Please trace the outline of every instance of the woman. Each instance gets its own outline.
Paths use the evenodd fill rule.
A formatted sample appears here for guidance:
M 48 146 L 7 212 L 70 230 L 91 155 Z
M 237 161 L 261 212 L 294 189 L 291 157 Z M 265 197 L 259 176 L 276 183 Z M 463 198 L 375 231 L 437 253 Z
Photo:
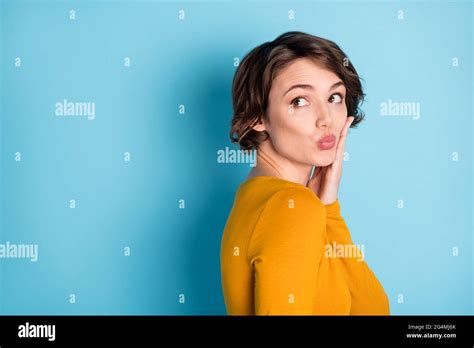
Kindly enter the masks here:
M 359 108 L 364 96 L 358 74 L 343 52 L 334 42 L 301 32 L 286 32 L 271 42 L 260 45 L 247 54 L 238 68 L 233 81 L 233 99 L 234 113 L 230 135 L 232 140 L 240 144 L 242 150 L 257 150 L 257 164 L 237 190 L 234 203 L 222 236 L 221 253 L 222 284 L 227 313 L 232 315 L 389 315 L 389 302 L 382 286 L 364 261 L 359 248 L 355 247 L 339 209 L 338 191 L 342 170 L 344 146 L 349 127 L 357 125 L 365 117 Z

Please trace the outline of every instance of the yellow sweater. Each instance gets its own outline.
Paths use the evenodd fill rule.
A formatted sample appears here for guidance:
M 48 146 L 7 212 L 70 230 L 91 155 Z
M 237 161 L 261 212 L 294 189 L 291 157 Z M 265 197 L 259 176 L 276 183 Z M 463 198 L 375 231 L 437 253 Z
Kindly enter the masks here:
M 234 203 L 223 233 L 221 244 L 221 275 L 224 298 L 228 315 L 389 315 L 389 302 L 383 288 L 364 260 L 361 251 L 353 243 L 349 232 L 341 215 L 338 200 L 326 206 L 309 188 L 300 184 L 269 176 L 258 176 L 245 181 L 237 190 Z

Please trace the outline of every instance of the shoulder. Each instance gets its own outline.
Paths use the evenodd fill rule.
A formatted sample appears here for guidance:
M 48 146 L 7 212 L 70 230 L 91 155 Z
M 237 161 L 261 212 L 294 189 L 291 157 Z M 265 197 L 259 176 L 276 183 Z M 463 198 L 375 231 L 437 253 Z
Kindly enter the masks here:
M 286 248 L 291 251 L 309 249 L 314 250 L 323 245 L 326 222 L 326 217 L 324 205 L 312 191 L 302 186 L 283 187 L 271 195 L 266 202 L 264 207 L 257 221 L 250 240 L 248 257 L 252 259 L 264 251 L 281 253 Z
M 295 208 L 299 211 L 306 209 L 313 210 L 324 211 L 325 207 L 315 193 L 305 186 L 276 178 L 267 176 L 259 176 L 242 183 L 238 190 L 238 197 L 244 200 L 248 199 L 256 202 L 256 206 L 263 207 L 263 212 L 278 210 L 286 210 L 286 208 Z
M 280 229 L 284 229 L 288 235 L 297 228 L 299 235 L 303 234 L 310 229 L 314 231 L 315 226 L 326 225 L 326 213 L 324 205 L 314 192 L 308 188 L 301 186 L 284 187 L 278 190 L 271 195 L 266 202 L 258 220 L 258 227 L 269 227 L 274 231 Z
M 289 210 L 295 212 L 311 211 L 316 213 L 319 212 L 324 212 L 325 209 L 323 204 L 316 194 L 308 188 L 301 186 L 287 186 L 279 189 L 272 193 L 272 194 L 267 200 L 265 204 L 264 211 L 271 211 L 275 210 L 280 211 L 284 211 Z

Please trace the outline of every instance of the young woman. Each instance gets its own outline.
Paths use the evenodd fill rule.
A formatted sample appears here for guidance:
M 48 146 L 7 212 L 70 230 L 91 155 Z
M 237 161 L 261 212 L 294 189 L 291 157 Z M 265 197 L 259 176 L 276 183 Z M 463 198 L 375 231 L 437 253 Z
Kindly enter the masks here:
M 344 144 L 349 130 L 365 117 L 359 108 L 364 96 L 358 74 L 342 50 L 334 42 L 301 32 L 287 32 L 249 52 L 238 67 L 233 82 L 233 101 L 234 113 L 230 135 L 232 140 L 239 143 L 242 150 L 257 150 L 257 164 L 237 190 L 234 203 L 226 224 L 221 243 L 221 266 L 222 284 L 227 313 L 234 315 L 389 315 L 389 302 L 383 288 L 364 260 L 359 248 L 355 247 L 340 211 L 338 192 L 342 171 Z

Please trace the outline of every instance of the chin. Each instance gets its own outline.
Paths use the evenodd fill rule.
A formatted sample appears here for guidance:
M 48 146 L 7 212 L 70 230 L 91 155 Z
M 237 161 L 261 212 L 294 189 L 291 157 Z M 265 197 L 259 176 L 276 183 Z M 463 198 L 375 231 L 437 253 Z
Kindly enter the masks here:
M 313 165 L 319 167 L 323 167 L 331 165 L 335 160 L 336 155 L 336 151 L 332 151 L 328 152 L 326 150 L 324 154 L 320 153 L 318 155 L 313 161 Z

